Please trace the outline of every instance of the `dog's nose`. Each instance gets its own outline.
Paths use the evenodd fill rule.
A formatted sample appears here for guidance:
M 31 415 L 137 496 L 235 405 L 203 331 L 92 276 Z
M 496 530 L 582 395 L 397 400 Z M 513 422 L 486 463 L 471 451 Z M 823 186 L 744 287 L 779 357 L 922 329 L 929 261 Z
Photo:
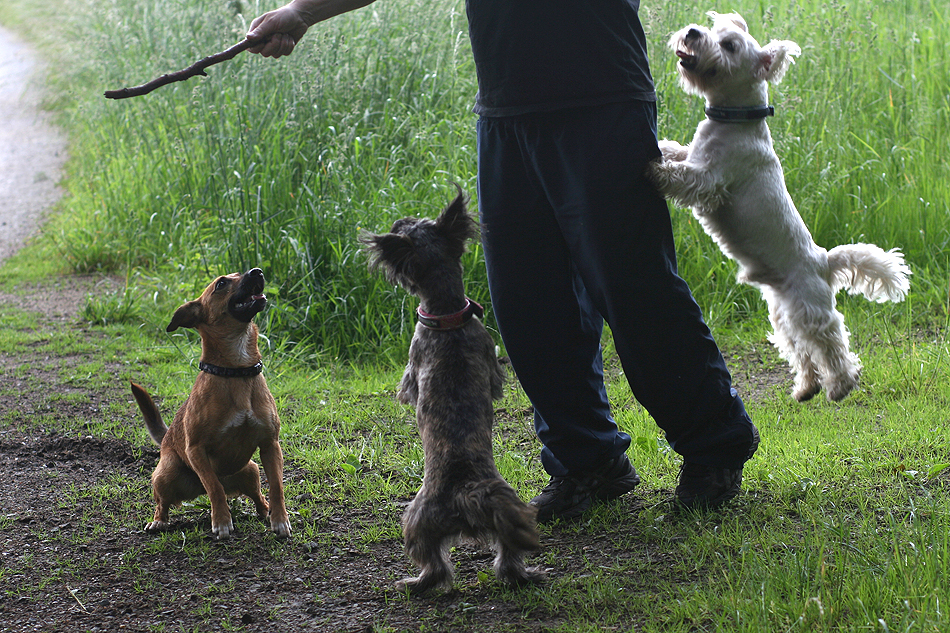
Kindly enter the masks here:
M 685 42 L 690 40 L 699 38 L 701 36 L 701 32 L 695 28 L 690 28 L 687 32 L 684 38 Z
M 253 277 L 259 277 L 263 280 L 263 271 L 259 268 L 254 268 L 246 272 L 244 276 Z

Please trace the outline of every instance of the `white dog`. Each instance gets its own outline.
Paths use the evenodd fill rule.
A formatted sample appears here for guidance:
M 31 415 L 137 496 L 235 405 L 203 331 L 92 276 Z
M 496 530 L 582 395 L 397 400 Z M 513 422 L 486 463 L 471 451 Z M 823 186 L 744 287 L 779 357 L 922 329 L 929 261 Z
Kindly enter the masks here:
M 680 83 L 687 92 L 705 97 L 707 119 L 700 123 L 689 147 L 670 141 L 661 141 L 662 158 L 651 164 L 649 175 L 664 195 L 689 208 L 726 255 L 739 263 L 738 281 L 758 287 L 767 302 L 774 332 L 769 338 L 796 373 L 793 397 L 800 402 L 810 399 L 824 387 L 829 400 L 839 401 L 858 385 L 860 362 L 848 347 L 849 334 L 835 305 L 835 293 L 843 288 L 877 302 L 901 301 L 908 291 L 910 271 L 898 249 L 887 251 L 870 244 L 841 245 L 828 251 L 816 245 L 790 198 L 765 118 L 773 113 L 768 103 L 768 81 L 778 83 L 801 49 L 791 41 L 773 41 L 763 48 L 749 35 L 746 23 L 739 14 L 711 14 L 713 29 L 691 24 L 674 34 L 668 44 L 679 58 Z

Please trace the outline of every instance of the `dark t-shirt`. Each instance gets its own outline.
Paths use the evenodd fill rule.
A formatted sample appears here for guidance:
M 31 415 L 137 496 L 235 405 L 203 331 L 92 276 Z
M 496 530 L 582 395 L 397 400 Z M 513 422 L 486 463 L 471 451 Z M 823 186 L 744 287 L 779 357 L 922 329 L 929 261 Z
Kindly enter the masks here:
M 474 112 L 484 116 L 508 116 L 580 106 L 598 105 L 633 99 L 655 101 L 654 85 L 650 74 L 644 33 L 638 17 L 639 0 L 467 0 L 466 7 L 479 87 Z

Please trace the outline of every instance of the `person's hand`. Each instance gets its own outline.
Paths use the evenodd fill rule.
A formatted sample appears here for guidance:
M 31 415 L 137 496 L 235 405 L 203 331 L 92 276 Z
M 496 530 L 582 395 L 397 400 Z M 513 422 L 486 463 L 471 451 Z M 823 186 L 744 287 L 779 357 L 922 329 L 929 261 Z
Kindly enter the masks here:
M 303 37 L 309 27 L 300 13 L 294 8 L 288 5 L 262 15 L 254 19 L 246 36 L 249 40 L 269 38 L 265 43 L 249 48 L 249 52 L 260 54 L 265 57 L 272 57 L 276 58 L 290 54 L 299 40 Z

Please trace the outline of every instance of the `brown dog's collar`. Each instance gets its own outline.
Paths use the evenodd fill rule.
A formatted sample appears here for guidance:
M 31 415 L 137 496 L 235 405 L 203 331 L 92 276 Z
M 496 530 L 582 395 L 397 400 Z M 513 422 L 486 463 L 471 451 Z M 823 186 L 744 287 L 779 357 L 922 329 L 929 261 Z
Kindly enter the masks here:
M 199 364 L 199 370 L 216 376 L 228 378 L 233 377 L 253 377 L 262 373 L 263 369 L 263 362 L 259 361 L 253 366 L 237 368 L 223 367 L 201 361 Z
M 425 327 L 432 330 L 445 331 L 462 328 L 474 316 L 483 317 L 484 311 L 483 307 L 476 302 L 466 298 L 466 304 L 464 308 L 458 312 L 448 315 L 432 315 L 422 310 L 421 307 L 417 309 L 418 321 Z

